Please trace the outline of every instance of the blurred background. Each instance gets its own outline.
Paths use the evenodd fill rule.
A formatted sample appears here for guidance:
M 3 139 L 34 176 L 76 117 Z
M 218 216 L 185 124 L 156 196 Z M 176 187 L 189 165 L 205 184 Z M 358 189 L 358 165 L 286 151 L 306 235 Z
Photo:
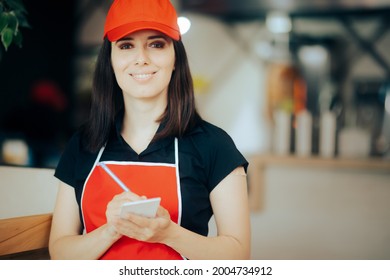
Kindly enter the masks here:
M 335 136 L 327 145 L 330 155 L 388 157 L 390 149 L 389 115 L 390 37 L 388 18 L 390 6 L 389 0 L 324 1 L 288 0 L 279 1 L 177 0 L 173 2 L 189 29 L 182 37 L 187 49 L 194 78 L 199 111 L 207 119 L 228 131 L 242 152 L 249 155 L 267 152 L 286 153 L 300 153 L 299 145 L 308 146 L 295 134 L 310 134 L 308 154 L 315 155 L 320 153 L 321 116 L 328 112 L 328 132 Z M 2 155 L 2 163 L 42 167 L 54 167 L 69 135 L 84 121 L 88 112 L 94 61 L 101 43 L 104 18 L 111 1 L 39 1 L 24 3 L 30 28 L 20 28 L 23 38 L 22 48 L 11 45 L 7 51 L 2 51 L 0 67 L 0 141 L 3 153 L 13 149 L 8 140 L 20 140 L 12 143 L 28 151 L 28 155 L 14 162 L 12 156 Z M 303 110 L 310 114 L 303 117 L 303 123 L 310 122 L 298 132 L 298 116 Z M 288 117 L 290 131 L 283 130 L 283 120 Z M 351 146 L 340 144 L 340 134 Z M 273 139 L 285 139 L 286 143 Z M 350 143 L 349 136 L 356 140 Z
M 250 162 L 249 177 L 253 225 L 253 258 L 371 258 L 390 258 L 390 160 L 390 0 L 342 0 L 336 1 L 314 0 L 172 0 L 179 14 L 183 41 L 187 51 L 194 80 L 198 110 L 204 118 L 226 130 Z M 88 114 L 94 63 L 101 44 L 104 18 L 112 1 L 92 0 L 24 1 L 30 28 L 20 28 L 23 38 L 22 48 L 12 45 L 0 53 L 0 164 L 4 165 L 54 169 L 71 134 L 85 121 Z

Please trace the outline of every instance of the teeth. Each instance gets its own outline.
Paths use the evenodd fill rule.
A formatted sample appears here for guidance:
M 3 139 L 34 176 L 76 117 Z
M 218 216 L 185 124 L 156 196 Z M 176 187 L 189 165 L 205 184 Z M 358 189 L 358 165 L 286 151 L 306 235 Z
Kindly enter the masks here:
M 141 79 L 139 80 L 146 79 L 147 79 L 151 77 L 153 75 L 151 74 L 133 74 L 132 76 L 136 79 Z

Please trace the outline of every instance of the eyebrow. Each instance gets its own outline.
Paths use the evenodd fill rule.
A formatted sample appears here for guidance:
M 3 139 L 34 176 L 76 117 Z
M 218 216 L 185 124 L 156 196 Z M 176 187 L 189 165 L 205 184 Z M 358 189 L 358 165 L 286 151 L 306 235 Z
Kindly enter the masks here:
M 167 41 L 167 37 L 163 35 L 153 35 L 146 38 L 149 40 L 159 39 L 163 39 Z M 128 36 L 121 38 L 117 40 L 117 42 L 130 40 L 134 40 L 134 38 L 129 36 Z

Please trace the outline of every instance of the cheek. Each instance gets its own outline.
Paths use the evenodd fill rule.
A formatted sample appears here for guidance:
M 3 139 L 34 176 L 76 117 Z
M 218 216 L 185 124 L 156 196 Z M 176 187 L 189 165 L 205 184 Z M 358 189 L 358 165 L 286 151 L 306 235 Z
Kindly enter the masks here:
M 126 68 L 127 63 L 125 59 L 121 59 L 115 58 L 117 59 L 112 59 L 111 61 L 112 67 L 115 73 L 116 74 L 121 71 Z
M 160 54 L 153 57 L 153 59 L 154 63 L 160 67 L 170 71 L 173 71 L 175 63 L 175 54 L 173 50 L 172 51 L 166 52 L 162 55 Z
M 115 74 L 119 74 L 119 72 L 124 70 L 128 64 L 129 62 L 130 57 L 128 56 L 122 55 L 115 50 L 117 49 L 113 49 L 111 55 L 111 64 Z

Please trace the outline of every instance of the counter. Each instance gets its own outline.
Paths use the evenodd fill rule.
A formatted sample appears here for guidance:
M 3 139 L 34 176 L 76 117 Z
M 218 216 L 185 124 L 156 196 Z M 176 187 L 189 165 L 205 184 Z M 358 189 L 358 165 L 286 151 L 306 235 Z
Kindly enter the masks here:
M 377 158 L 361 159 L 333 158 L 310 157 L 284 156 L 280 156 L 265 154 L 261 155 L 255 155 L 249 158 L 250 166 L 249 164 L 248 178 L 250 207 L 252 211 L 259 211 L 262 207 L 262 202 L 261 195 L 264 190 L 264 173 L 266 168 L 270 166 L 301 167 L 328 169 L 341 170 L 339 169 L 350 170 L 352 169 L 357 170 L 384 173 L 390 174 L 390 160 Z

